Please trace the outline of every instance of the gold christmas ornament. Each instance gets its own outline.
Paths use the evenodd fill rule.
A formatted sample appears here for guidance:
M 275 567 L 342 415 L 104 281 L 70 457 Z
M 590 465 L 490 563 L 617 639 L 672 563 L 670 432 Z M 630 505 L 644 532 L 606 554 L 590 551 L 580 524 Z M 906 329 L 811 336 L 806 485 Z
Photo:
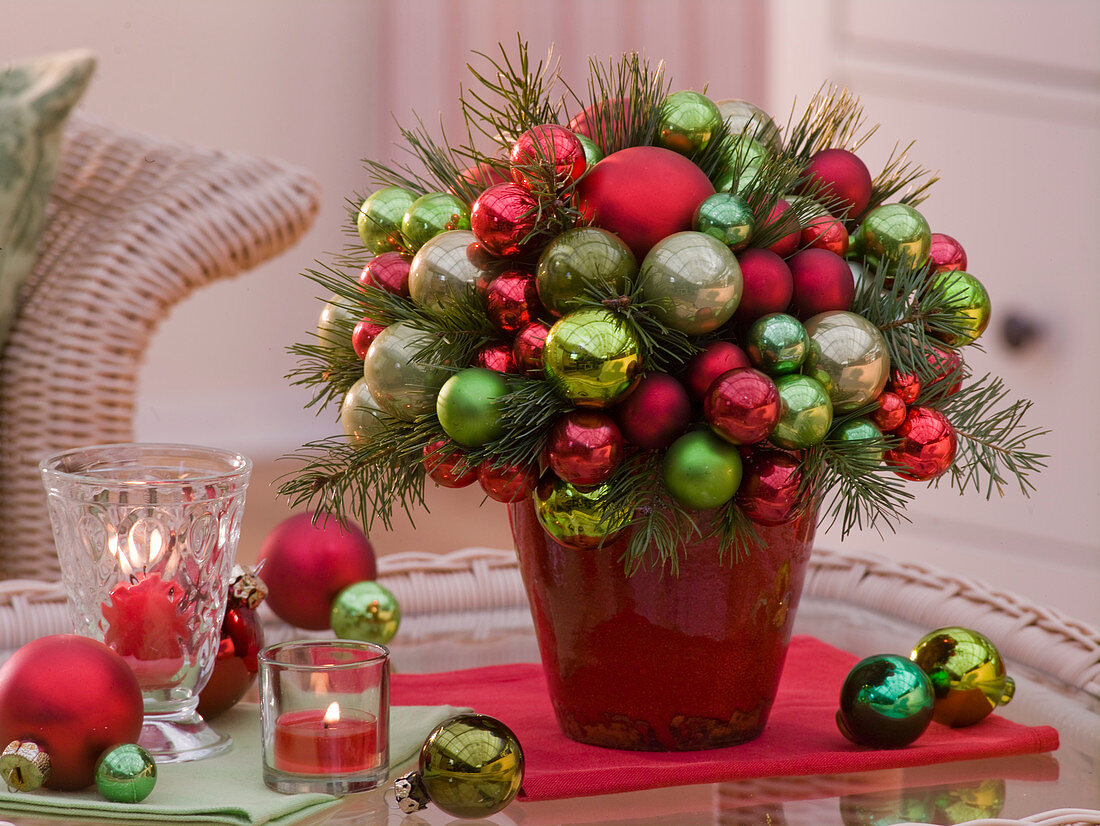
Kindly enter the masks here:
M 886 340 L 876 326 L 866 319 L 854 313 L 839 310 L 823 312 L 805 321 L 804 326 L 811 342 L 805 372 L 817 379 L 827 390 L 835 410 L 841 412 L 854 409 L 870 402 L 880 395 L 889 377 L 890 362 Z
M 416 360 L 416 356 L 433 343 L 433 339 L 407 322 L 399 322 L 384 329 L 371 345 L 364 360 L 364 374 L 370 393 L 381 408 L 392 416 L 409 422 L 424 413 L 434 412 L 437 393 L 451 373 L 443 367 L 435 366 Z
M 576 310 L 555 323 L 547 336 L 543 354 L 545 375 L 558 393 L 578 406 L 603 408 L 612 404 L 631 390 L 640 376 L 639 342 L 629 327 L 612 311 L 598 308 Z
M 961 627 L 944 627 L 931 632 L 920 639 L 909 657 L 930 676 L 936 695 L 934 718 L 939 723 L 954 727 L 968 726 L 978 722 L 1000 705 L 1008 704 L 1016 690 L 1014 680 L 1006 674 L 1003 660 L 993 643 L 979 632 Z
M 581 550 L 590 550 L 612 541 L 629 521 L 632 514 L 628 508 L 613 509 L 607 499 L 609 487 L 606 483 L 599 486 L 580 488 L 548 472 L 540 482 L 534 494 L 534 500 L 537 518 L 543 527 L 557 543 Z
M 468 230 L 453 230 L 434 236 L 421 247 L 412 260 L 409 273 L 409 291 L 411 299 L 420 306 L 438 310 L 457 300 L 469 291 L 487 286 L 490 279 L 489 275 L 478 268 L 466 252 L 476 240 L 473 232 Z
M 743 284 L 740 267 L 734 254 L 724 243 L 703 232 L 685 231 L 666 237 L 653 246 L 642 263 L 639 274 L 643 298 L 656 302 L 651 312 L 669 327 L 685 333 L 697 335 L 714 331 L 732 317 L 741 299 Z

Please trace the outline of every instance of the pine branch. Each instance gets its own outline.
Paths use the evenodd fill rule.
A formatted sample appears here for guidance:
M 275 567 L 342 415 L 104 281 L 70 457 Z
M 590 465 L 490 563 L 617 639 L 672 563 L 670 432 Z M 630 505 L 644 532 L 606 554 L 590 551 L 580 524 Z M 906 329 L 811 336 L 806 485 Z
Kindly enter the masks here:
M 722 560 L 731 555 L 733 562 L 743 561 L 763 545 L 763 541 L 756 529 L 756 523 L 749 519 L 737 502 L 736 497 L 719 508 L 716 514 L 712 531 L 719 537 L 719 553 Z
M 804 167 L 817 152 L 830 148 L 840 148 L 855 152 L 874 134 L 878 127 L 865 128 L 862 107 L 858 99 L 848 90 L 825 84 L 813 95 L 809 104 L 797 123 L 792 126 L 789 121 L 786 131 L 785 153 Z
M 583 102 L 569 89 L 570 96 L 584 108 L 590 136 L 605 155 L 633 146 L 648 146 L 655 142 L 661 115 L 660 108 L 671 87 L 665 78 L 663 61 L 651 70 L 649 61 L 634 52 L 604 64 L 589 58 L 588 103 Z
M 520 376 L 508 376 L 509 393 L 499 400 L 498 407 L 504 432 L 499 438 L 480 448 L 468 450 L 470 463 L 475 465 L 490 460 L 496 465 L 537 466 L 543 454 L 550 428 L 556 419 L 571 408 L 553 389 L 549 382 Z
M 872 195 L 864 214 L 878 206 L 891 200 L 896 194 L 905 190 L 897 201 L 915 207 L 927 198 L 929 189 L 939 180 L 938 176 L 908 160 L 907 155 L 915 142 L 910 142 L 900 153 L 896 144 L 883 169 L 872 182 Z

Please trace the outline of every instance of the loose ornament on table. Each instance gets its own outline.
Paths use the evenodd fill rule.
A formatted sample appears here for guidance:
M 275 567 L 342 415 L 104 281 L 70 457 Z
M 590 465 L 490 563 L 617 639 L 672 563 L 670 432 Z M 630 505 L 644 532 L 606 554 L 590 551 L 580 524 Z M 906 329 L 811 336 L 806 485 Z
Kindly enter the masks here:
M 338 638 L 384 645 L 390 642 L 397 633 L 401 619 L 401 611 L 397 599 L 390 590 L 374 581 L 365 581 L 347 586 L 334 599 L 330 613 L 330 626 Z
M 137 744 L 128 743 L 116 746 L 104 752 L 99 758 L 95 767 L 95 781 L 97 788 L 106 799 L 113 802 L 136 803 L 143 801 L 153 792 L 157 778 L 157 765 L 147 751 Z
M 899 748 L 909 745 L 924 733 L 932 719 L 935 696 L 931 681 L 920 667 L 906 658 L 889 653 L 866 657 L 853 667 L 842 685 L 836 721 L 841 733 L 855 744 L 879 748 Z
M 908 656 L 929 675 L 935 692 L 934 720 L 952 727 L 969 726 L 981 721 L 999 706 L 1007 704 L 1015 694 L 1015 680 L 1006 674 L 1004 662 L 992 641 L 980 632 L 961 627 L 951 626 L 934 630 L 920 639 Z

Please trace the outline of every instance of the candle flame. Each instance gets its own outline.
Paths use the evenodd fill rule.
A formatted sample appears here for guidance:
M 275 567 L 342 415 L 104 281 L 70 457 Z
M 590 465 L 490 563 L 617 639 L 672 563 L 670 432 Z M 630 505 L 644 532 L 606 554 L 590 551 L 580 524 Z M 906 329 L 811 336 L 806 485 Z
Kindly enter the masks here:
M 333 701 L 328 707 L 323 717 L 323 723 L 327 726 L 339 722 L 340 718 L 340 708 L 338 702 Z

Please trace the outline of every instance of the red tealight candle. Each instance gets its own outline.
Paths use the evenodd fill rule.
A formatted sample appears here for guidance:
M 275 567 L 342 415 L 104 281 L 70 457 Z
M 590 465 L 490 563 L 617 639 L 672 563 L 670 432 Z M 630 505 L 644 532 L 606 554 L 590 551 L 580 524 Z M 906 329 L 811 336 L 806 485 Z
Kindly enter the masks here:
M 275 768 L 281 771 L 302 774 L 339 774 L 366 771 L 379 765 L 376 719 L 370 714 L 350 709 L 341 709 L 338 703 L 332 702 L 326 711 L 315 709 L 282 713 L 275 721 L 273 749 Z

